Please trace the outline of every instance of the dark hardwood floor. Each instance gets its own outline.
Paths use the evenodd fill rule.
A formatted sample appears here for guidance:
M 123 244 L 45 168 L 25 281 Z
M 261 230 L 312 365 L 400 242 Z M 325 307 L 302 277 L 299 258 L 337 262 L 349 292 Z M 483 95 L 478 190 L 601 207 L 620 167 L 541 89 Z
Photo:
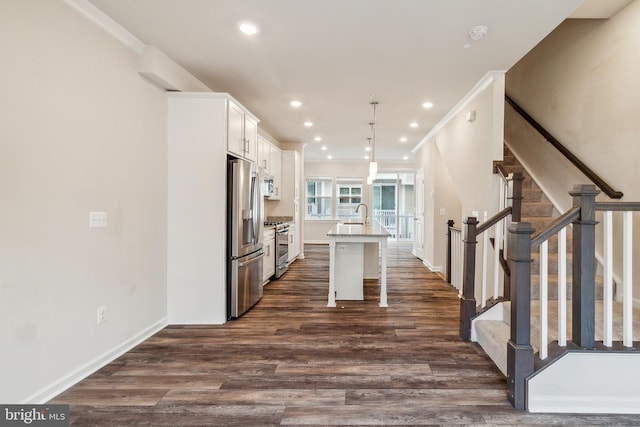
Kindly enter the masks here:
M 71 424 L 91 426 L 184 425 L 468 425 L 640 425 L 639 416 L 528 414 L 513 410 L 506 401 L 506 380 L 476 344 L 462 342 L 458 337 L 458 294 L 410 254 L 408 246 L 390 246 L 389 251 L 389 309 L 378 308 L 378 283 L 366 282 L 365 301 L 338 301 L 338 308 L 326 308 L 328 285 L 328 246 L 305 246 L 306 259 L 295 262 L 284 277 L 267 285 L 263 299 L 240 319 L 221 326 L 172 326 L 165 329 L 56 398 L 51 402 L 71 404 Z

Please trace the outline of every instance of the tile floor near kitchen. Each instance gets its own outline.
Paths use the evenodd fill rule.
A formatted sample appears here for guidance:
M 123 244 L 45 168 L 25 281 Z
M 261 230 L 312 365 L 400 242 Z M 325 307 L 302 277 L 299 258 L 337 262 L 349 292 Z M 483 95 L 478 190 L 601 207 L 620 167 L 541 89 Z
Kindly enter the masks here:
M 71 425 L 163 426 L 194 425 L 506 425 L 640 425 L 640 416 L 528 414 L 513 410 L 506 399 L 506 380 L 476 344 L 462 342 L 458 336 L 458 294 L 412 255 L 407 245 L 390 245 L 389 250 L 389 309 L 378 308 L 379 285 L 374 280 L 365 284 L 365 301 L 338 301 L 338 308 L 326 308 L 329 272 L 328 246 L 305 246 L 305 259 L 295 262 L 284 277 L 266 286 L 264 298 L 240 319 L 221 326 L 169 326 L 52 401 L 71 404 Z

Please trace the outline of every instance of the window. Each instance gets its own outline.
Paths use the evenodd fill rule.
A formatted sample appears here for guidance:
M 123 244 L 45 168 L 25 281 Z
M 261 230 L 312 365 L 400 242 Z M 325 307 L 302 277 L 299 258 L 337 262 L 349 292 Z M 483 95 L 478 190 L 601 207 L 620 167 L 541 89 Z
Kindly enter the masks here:
M 356 208 L 362 201 L 362 179 L 346 178 L 337 178 L 337 219 L 355 219 L 360 218 L 362 214 L 354 212 Z
M 358 219 L 362 217 L 362 212 L 355 213 L 356 208 L 363 200 L 363 178 L 358 178 L 306 177 L 306 214 L 305 219 L 309 220 L 336 219 L 342 220 L 349 219 Z M 335 194 L 333 190 L 335 186 Z
M 312 177 L 306 177 L 306 194 L 307 200 L 306 219 L 330 219 L 333 217 L 332 212 L 332 190 L 333 182 L 332 178 Z

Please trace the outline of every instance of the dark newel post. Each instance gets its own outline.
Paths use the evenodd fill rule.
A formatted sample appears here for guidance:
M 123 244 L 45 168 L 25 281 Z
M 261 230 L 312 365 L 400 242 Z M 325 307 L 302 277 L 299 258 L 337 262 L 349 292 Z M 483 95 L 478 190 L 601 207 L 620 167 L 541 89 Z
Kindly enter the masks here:
M 447 283 L 451 284 L 451 264 L 452 246 L 452 242 L 451 229 L 454 225 L 454 220 L 448 220 L 447 222 L 448 226 L 447 231 L 447 256 L 446 273 L 446 277 Z
M 510 269 L 511 321 L 510 339 L 507 345 L 507 371 L 508 399 L 515 409 L 526 410 L 526 395 L 525 380 L 534 370 L 533 350 L 530 340 L 531 296 L 531 236 L 535 230 L 529 223 L 515 222 L 509 225 L 508 234 L 508 241 L 509 253 L 508 258 Z
M 579 220 L 573 222 L 573 265 L 572 308 L 573 312 L 572 319 L 572 341 L 577 345 L 586 349 L 593 349 L 595 345 L 595 232 L 595 197 L 601 192 L 593 185 L 576 185 L 569 193 L 573 198 L 573 206 L 581 208 Z
M 476 315 L 475 284 L 475 274 L 476 252 L 477 236 L 476 229 L 478 222 L 477 217 L 469 217 L 464 222 L 465 226 L 463 262 L 463 292 L 460 301 L 460 335 L 463 340 L 469 341 L 471 337 L 471 319 Z
M 521 222 L 521 208 L 523 196 L 522 195 L 522 184 L 524 177 L 521 172 L 517 172 L 509 175 L 508 180 L 508 197 L 509 203 L 512 208 L 511 219 L 512 222 Z
M 511 218 L 511 222 L 521 222 L 521 218 L 523 194 L 522 189 L 524 177 L 521 172 L 510 173 L 507 179 L 508 187 L 507 204 L 512 207 Z M 504 285 L 503 294 L 504 300 L 508 301 L 511 299 L 510 280 L 509 274 L 505 270 L 504 274 L 503 287 Z M 506 257 L 509 255 L 505 252 L 502 256 Z M 506 248 L 508 251 L 508 244 Z

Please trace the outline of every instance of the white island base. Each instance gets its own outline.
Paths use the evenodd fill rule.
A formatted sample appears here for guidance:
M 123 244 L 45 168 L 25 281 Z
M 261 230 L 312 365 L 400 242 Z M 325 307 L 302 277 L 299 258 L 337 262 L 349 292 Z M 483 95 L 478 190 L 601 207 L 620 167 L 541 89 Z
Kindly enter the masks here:
M 327 307 L 336 307 L 336 300 L 363 300 L 364 278 L 378 278 L 378 259 L 380 259 L 380 296 L 379 307 L 388 307 L 387 298 L 386 249 L 387 245 L 388 231 L 375 222 L 366 226 L 361 224 L 338 224 L 328 233 L 330 248 L 330 272 L 328 302 Z

